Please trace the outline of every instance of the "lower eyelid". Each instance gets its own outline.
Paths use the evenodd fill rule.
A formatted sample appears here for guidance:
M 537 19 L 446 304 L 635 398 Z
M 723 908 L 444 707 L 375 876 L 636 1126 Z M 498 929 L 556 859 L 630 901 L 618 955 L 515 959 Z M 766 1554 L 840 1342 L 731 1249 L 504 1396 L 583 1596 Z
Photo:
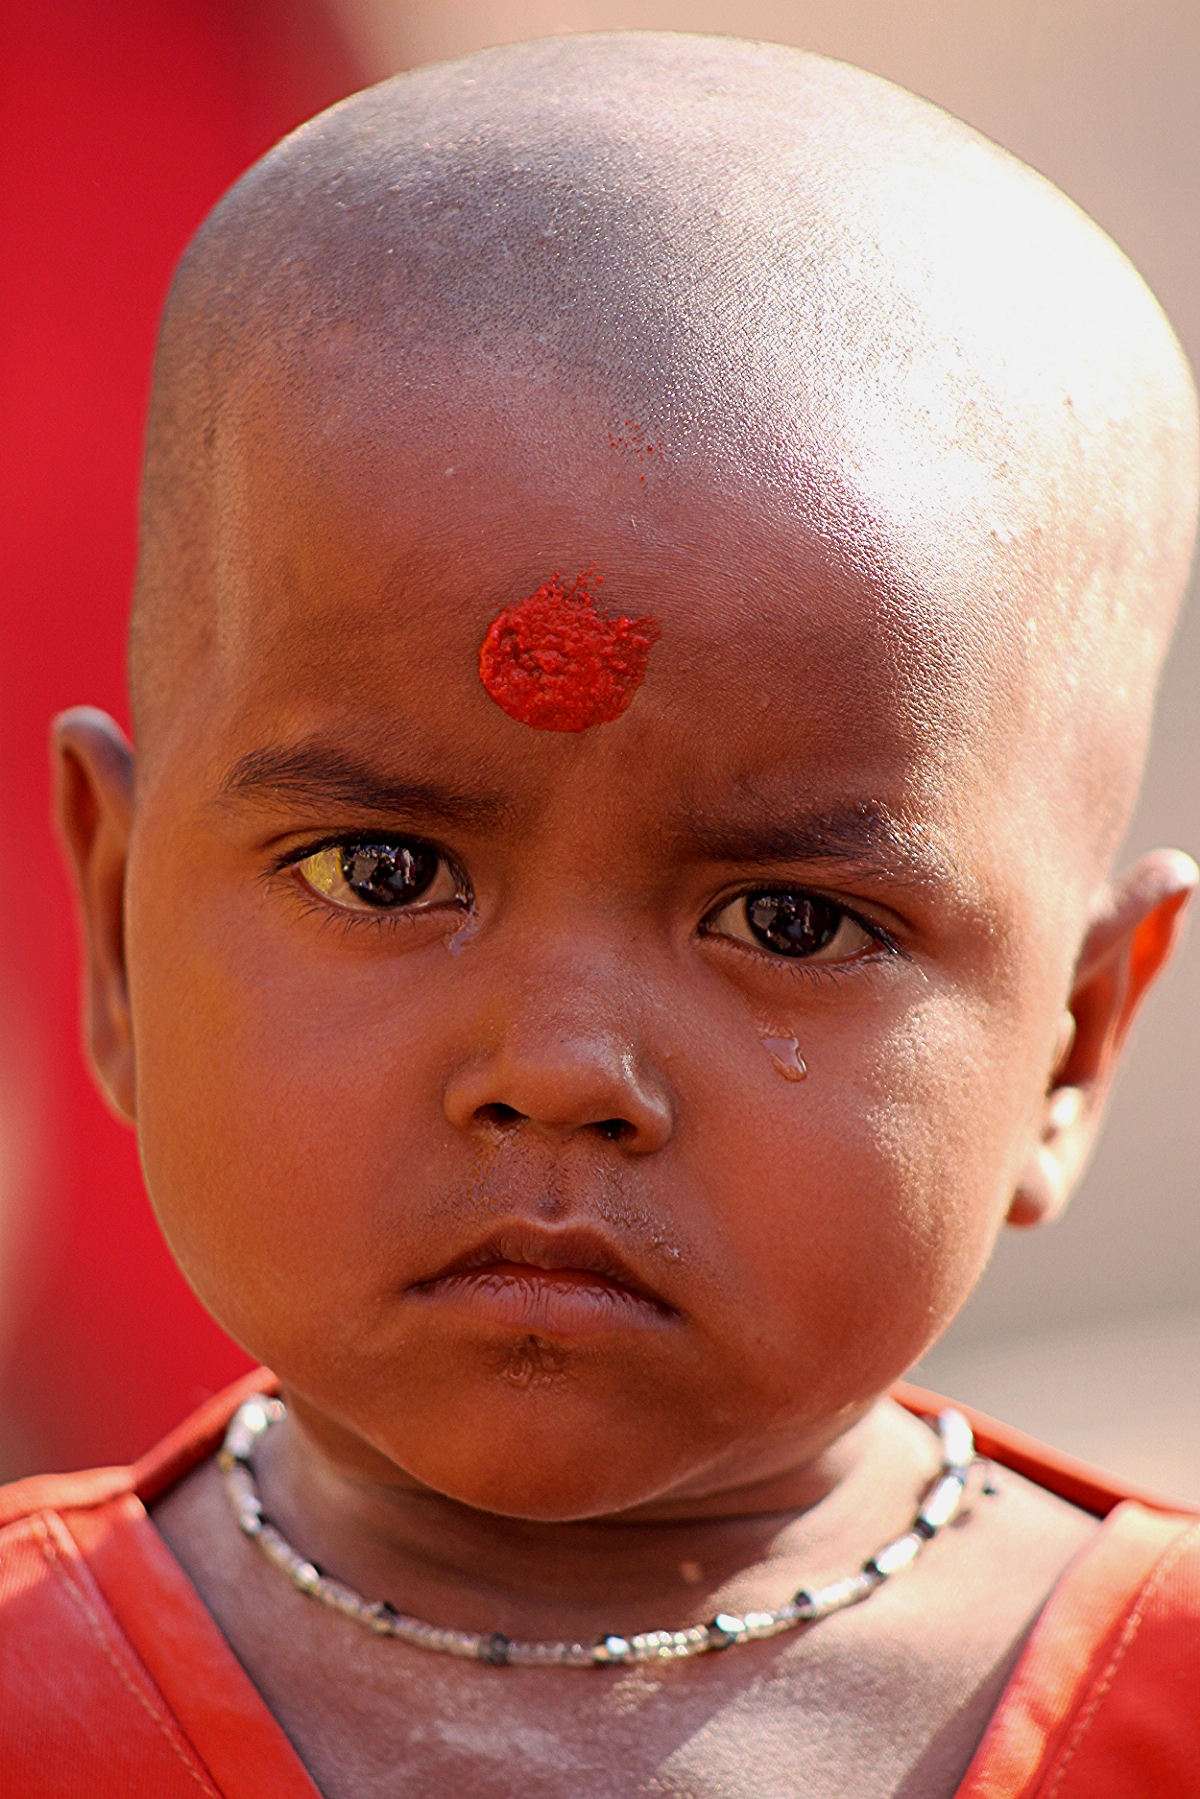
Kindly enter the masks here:
M 405 920 L 411 921 L 424 915 L 445 911 L 456 905 L 463 906 L 469 904 L 460 893 L 427 903 L 422 899 L 392 908 L 376 908 L 364 903 L 349 904 L 324 894 L 305 879 L 294 864 L 291 869 L 282 871 L 294 875 L 292 885 L 300 900 L 309 911 L 323 915 L 328 920 L 340 919 L 344 924 L 359 923 L 377 928 L 398 925 Z
M 890 944 L 870 936 L 861 951 L 824 960 L 820 956 L 790 957 L 721 932 L 711 931 L 702 934 L 774 969 L 797 977 L 806 975 L 814 979 L 821 977 L 836 979 L 840 974 L 865 964 L 892 959 L 897 953 Z

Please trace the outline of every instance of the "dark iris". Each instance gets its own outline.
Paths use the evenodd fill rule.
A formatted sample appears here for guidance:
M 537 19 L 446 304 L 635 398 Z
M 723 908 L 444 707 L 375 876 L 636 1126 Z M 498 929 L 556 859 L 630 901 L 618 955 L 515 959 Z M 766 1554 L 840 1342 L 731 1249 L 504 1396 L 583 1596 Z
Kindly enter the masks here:
M 354 844 L 343 849 L 341 863 L 343 878 L 355 894 L 372 906 L 386 908 L 408 903 L 420 897 L 431 885 L 437 872 L 439 858 L 437 852 L 427 845 L 411 842 L 403 844 Z
M 792 957 L 811 956 L 831 942 L 836 936 L 845 915 L 838 907 L 831 903 L 796 893 L 785 892 L 753 894 L 746 899 L 746 916 L 752 931 L 764 946 L 779 954 Z

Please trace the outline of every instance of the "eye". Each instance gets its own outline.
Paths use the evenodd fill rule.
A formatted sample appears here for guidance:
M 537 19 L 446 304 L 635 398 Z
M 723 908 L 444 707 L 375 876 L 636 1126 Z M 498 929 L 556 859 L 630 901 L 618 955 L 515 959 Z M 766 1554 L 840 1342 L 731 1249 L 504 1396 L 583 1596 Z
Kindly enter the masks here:
M 762 891 L 739 896 L 705 921 L 706 933 L 722 935 L 793 960 L 828 962 L 851 960 L 877 945 L 879 940 L 835 903 L 795 891 Z
M 408 908 L 421 911 L 462 898 L 461 884 L 444 856 L 433 847 L 416 839 L 399 842 L 374 842 L 365 840 L 332 845 L 308 855 L 293 865 L 306 885 L 335 905 L 350 911 L 396 911 Z

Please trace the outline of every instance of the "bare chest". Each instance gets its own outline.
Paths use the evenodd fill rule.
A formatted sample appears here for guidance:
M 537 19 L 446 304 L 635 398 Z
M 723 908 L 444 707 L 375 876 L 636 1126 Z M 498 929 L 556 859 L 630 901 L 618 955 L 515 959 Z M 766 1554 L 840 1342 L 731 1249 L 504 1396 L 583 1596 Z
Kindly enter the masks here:
M 952 1799 L 1010 1672 L 1008 1657 L 968 1694 L 956 1679 L 930 1680 L 931 1669 L 912 1663 L 906 1673 L 874 1657 L 846 1659 L 824 1647 L 818 1655 L 795 1643 L 782 1652 L 765 1645 L 747 1651 L 741 1664 L 675 1665 L 663 1669 L 560 1676 L 472 1668 L 408 1667 L 377 1681 L 365 1665 L 352 1685 L 342 1678 L 271 1695 L 273 1707 L 326 1799 L 443 1799 L 448 1792 L 468 1791 L 477 1799 L 629 1799 L 630 1795 L 678 1795 L 680 1799 L 877 1799 L 902 1793 L 905 1799 Z
M 458 1790 L 482 1799 L 629 1799 L 630 1795 L 679 1795 L 679 1799 L 889 1799 L 952 1799 L 1003 1690 L 1029 1620 L 1023 1616 L 989 1618 L 986 1632 L 977 1629 L 978 1608 L 960 1608 L 958 1629 L 926 1582 L 880 1594 L 871 1604 L 801 1632 L 690 1661 L 605 1670 L 531 1670 L 464 1663 L 381 1638 L 301 1597 L 253 1554 L 228 1586 L 205 1594 L 232 1647 L 326 1799 L 439 1799 Z M 940 1629 L 930 1630 L 930 1606 L 943 1617 Z

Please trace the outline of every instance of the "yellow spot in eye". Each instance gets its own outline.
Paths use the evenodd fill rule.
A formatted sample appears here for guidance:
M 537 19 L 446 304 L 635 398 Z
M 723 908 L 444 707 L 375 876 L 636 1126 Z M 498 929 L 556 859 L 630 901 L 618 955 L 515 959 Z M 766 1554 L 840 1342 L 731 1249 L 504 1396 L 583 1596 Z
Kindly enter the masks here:
M 300 871 L 310 886 L 323 895 L 334 898 L 343 882 L 341 852 L 337 847 L 317 852 L 299 864 Z

